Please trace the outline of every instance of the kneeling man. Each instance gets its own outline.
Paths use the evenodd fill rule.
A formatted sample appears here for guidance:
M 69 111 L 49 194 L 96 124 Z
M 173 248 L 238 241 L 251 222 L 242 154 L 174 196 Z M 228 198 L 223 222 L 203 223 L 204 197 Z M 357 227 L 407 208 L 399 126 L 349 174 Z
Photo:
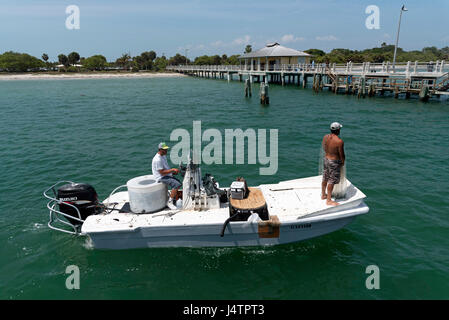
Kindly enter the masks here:
M 157 154 L 153 157 L 152 164 L 152 172 L 157 182 L 161 182 L 172 188 L 169 199 L 166 205 L 171 209 L 177 209 L 174 202 L 177 197 L 178 189 L 182 186 L 181 182 L 177 179 L 172 176 L 179 173 L 179 169 L 174 168 L 170 168 L 167 161 L 166 155 L 169 148 L 164 142 L 160 142 L 158 146 L 158 150 Z

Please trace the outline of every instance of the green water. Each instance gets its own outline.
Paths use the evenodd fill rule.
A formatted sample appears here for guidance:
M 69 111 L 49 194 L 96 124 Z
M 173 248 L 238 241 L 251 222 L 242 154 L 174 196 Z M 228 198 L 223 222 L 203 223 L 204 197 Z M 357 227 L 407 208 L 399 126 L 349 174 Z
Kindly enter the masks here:
M 324 92 L 317 95 L 307 88 L 270 86 L 270 107 L 259 106 L 256 88 L 251 99 L 244 99 L 243 83 L 191 78 L 140 79 L 7 81 L 0 82 L 1 136 L 0 291 L 1 299 L 104 299 L 414 299 L 449 298 L 449 228 L 447 191 L 449 187 L 448 129 L 449 105 L 447 101 L 424 103 L 414 100 L 397 100 L 387 97 L 364 99 Z M 150 161 L 160 140 L 169 143 L 169 135 L 174 128 L 184 128 L 190 131 L 194 120 L 202 120 L 202 129 L 269 128 L 279 129 L 279 169 L 275 176 L 259 176 L 259 165 L 203 166 L 203 172 L 211 172 L 222 186 L 229 185 L 237 175 L 244 175 L 251 185 L 317 175 L 321 139 L 331 122 L 338 121 L 344 125 L 342 132 L 347 154 L 348 178 L 366 194 L 370 212 L 339 231 L 303 242 L 272 247 L 187 249 L 183 248 L 146 249 L 119 251 L 92 250 L 83 239 L 53 231 L 47 228 L 48 215 L 42 193 L 50 185 L 63 179 L 93 184 L 102 200 L 116 187 L 133 177 L 150 173 Z M 81 272 L 80 290 L 67 290 L 65 268 L 76 264 Z M 371 264 L 380 268 L 380 290 L 369 290 L 365 287 L 366 269 Z

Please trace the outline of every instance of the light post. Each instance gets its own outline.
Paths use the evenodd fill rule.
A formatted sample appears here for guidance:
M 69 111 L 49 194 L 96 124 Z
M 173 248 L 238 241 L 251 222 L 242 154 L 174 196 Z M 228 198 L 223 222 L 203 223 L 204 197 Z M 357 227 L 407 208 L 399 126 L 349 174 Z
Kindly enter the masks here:
M 409 10 L 405 8 L 405 5 L 404 5 L 401 7 L 400 14 L 398 28 L 397 34 L 395 47 L 394 54 L 393 63 L 392 68 L 393 66 L 393 72 L 395 72 L 395 68 L 396 56 L 398 44 L 400 29 L 401 20 L 402 14 L 404 11 L 408 11 Z
M 187 53 L 189 49 L 185 49 L 185 55 L 186 67 L 188 63 L 187 62 Z

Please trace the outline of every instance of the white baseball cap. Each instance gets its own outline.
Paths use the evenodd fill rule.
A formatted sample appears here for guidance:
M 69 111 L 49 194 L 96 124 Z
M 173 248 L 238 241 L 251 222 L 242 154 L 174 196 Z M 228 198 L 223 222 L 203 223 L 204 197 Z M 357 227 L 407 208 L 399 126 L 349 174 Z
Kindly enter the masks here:
M 336 122 L 334 122 L 330 125 L 330 129 L 333 130 L 338 130 L 343 127 L 340 123 Z

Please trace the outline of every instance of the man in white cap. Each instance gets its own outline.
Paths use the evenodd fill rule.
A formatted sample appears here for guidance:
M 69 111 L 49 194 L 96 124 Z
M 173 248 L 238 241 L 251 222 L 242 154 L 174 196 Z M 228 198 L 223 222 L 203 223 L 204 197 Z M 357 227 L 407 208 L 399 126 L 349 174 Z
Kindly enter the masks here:
M 321 198 L 326 201 L 327 205 L 335 206 L 339 204 L 331 199 L 332 192 L 335 184 L 339 184 L 340 180 L 341 169 L 345 162 L 344 143 L 342 139 L 339 136 L 342 125 L 337 122 L 333 122 L 330 127 L 331 133 L 324 136 L 323 138 L 322 145 L 325 153 Z M 327 189 L 327 195 L 326 192 L 326 187 Z
M 172 188 L 169 199 L 166 205 L 171 209 L 177 209 L 174 204 L 174 200 L 177 200 L 177 196 L 178 190 L 181 186 L 181 182 L 177 179 L 172 176 L 179 173 L 179 169 L 174 168 L 170 168 L 167 161 L 166 155 L 169 148 L 164 142 L 160 142 L 158 146 L 158 150 L 157 154 L 153 157 L 152 164 L 152 172 L 157 182 L 161 182 Z

